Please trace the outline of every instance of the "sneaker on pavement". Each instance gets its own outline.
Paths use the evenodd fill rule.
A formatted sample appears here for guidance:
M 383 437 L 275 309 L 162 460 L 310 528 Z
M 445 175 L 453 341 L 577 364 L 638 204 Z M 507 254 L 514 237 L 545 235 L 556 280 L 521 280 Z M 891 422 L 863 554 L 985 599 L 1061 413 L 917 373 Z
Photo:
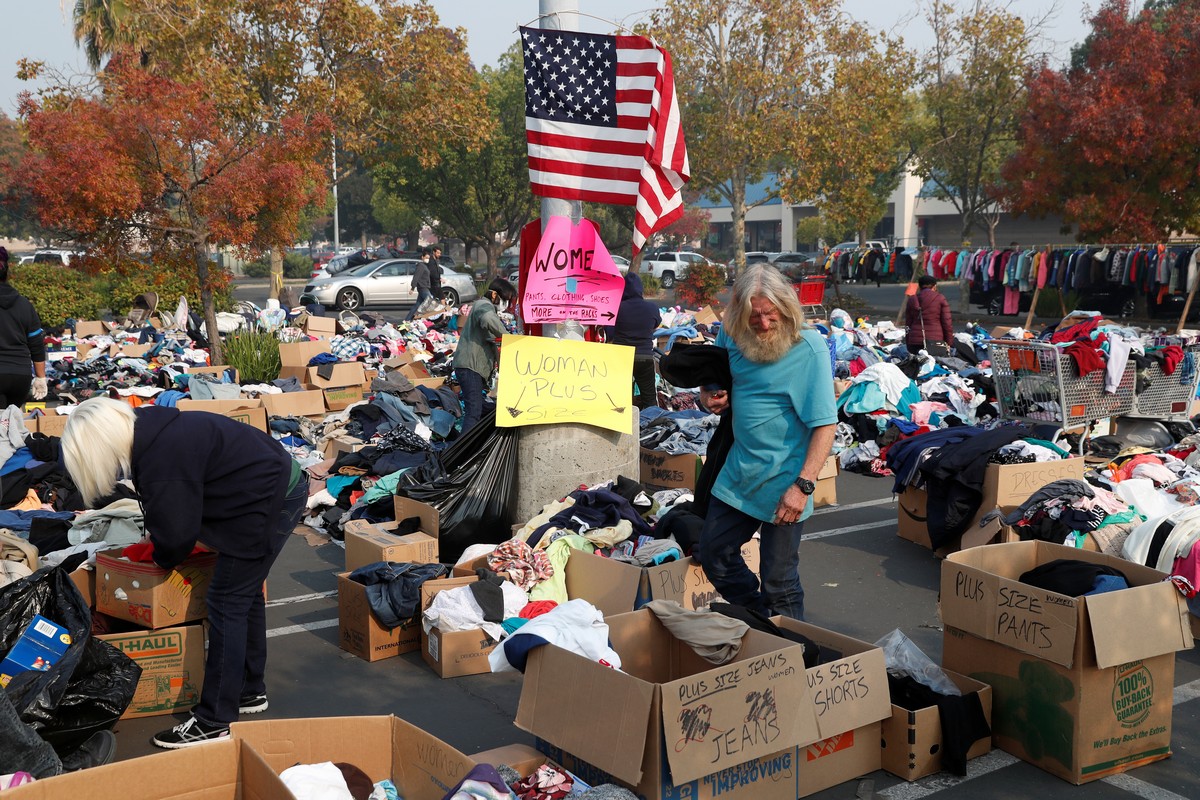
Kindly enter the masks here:
M 230 734 L 228 726 L 215 726 L 211 727 L 201 722 L 193 716 L 183 723 L 154 736 L 151 741 L 156 746 L 169 749 L 179 749 L 228 738 Z
M 254 714 L 263 712 L 267 710 L 269 705 L 266 693 L 259 695 L 241 698 L 239 702 L 239 714 Z
M 116 755 L 117 740 L 115 734 L 110 730 L 102 730 L 95 733 L 90 737 L 76 750 L 62 758 L 63 772 L 70 772 L 104 765 L 110 763 Z

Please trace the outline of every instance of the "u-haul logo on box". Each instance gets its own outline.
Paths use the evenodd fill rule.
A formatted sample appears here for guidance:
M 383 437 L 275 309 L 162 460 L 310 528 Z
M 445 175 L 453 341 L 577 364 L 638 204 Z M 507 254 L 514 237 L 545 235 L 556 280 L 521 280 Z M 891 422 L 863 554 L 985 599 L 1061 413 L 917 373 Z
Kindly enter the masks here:
M 810 762 L 843 750 L 851 749 L 854 745 L 854 731 L 852 730 L 812 744 L 807 747 L 806 754 L 806 761 Z
M 180 656 L 183 652 L 183 643 L 182 636 L 176 632 L 172 634 L 143 636 L 135 639 L 119 640 L 113 643 L 124 653 L 135 659 L 158 658 L 168 656 Z

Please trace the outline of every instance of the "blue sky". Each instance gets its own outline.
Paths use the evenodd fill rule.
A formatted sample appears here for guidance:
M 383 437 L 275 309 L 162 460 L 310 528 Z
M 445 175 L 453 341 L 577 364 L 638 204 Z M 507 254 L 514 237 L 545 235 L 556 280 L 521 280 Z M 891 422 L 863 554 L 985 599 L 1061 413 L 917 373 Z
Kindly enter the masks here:
M 0 35 L 0 110 L 11 116 L 15 111 L 17 94 L 28 86 L 15 78 L 17 60 L 24 57 L 42 61 L 66 74 L 84 72 L 87 66 L 72 38 L 70 20 L 71 0 L 8 0 Z M 492 64 L 516 39 L 516 26 L 536 20 L 539 4 L 536 0 L 434 0 L 433 4 L 445 24 L 466 29 L 471 57 L 477 65 Z M 1056 4 L 1027 0 L 1010 0 L 1008 8 L 1031 19 L 1053 14 L 1044 28 L 1043 50 L 1060 61 L 1066 57 L 1071 44 L 1082 39 L 1088 29 L 1083 17 L 1091 6 L 1083 0 L 1061 0 Z M 877 28 L 898 31 L 914 48 L 925 48 L 930 42 L 923 18 L 912 11 L 913 4 L 884 0 L 844 0 L 844 9 L 851 16 Z M 644 0 L 578 0 L 579 11 L 598 15 L 630 27 L 658 4 Z M 580 29 L 606 33 L 613 28 L 604 22 L 580 16 Z

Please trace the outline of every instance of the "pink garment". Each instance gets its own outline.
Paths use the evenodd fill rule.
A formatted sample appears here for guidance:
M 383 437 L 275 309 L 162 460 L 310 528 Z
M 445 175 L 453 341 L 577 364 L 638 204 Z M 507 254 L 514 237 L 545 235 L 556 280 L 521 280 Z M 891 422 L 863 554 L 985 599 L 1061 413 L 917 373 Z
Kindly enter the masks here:
M 1152 480 L 1157 488 L 1173 483 L 1177 480 L 1177 476 L 1168 468 L 1160 464 L 1143 463 L 1136 466 L 1131 473 L 1131 477 L 1136 478 L 1144 478 Z
M 1003 313 L 1007 315 L 1015 314 L 1019 313 L 1020 292 L 1018 288 L 1013 286 L 1007 286 L 1004 288 L 1003 307 Z
M 1090 510 L 1097 507 L 1102 509 L 1110 515 L 1128 511 L 1130 506 L 1113 493 L 1100 487 L 1093 487 L 1094 496 L 1081 498 L 1075 503 L 1084 510 Z
M 1116 473 L 1119 480 L 1126 480 L 1134 476 L 1133 473 L 1138 466 L 1148 464 L 1162 466 L 1161 460 L 1152 454 L 1147 454 L 1143 453 L 1133 457 L 1123 463 Z
M 1200 551 L 1194 544 L 1189 553 L 1182 557 L 1176 559 L 1172 567 L 1172 574 L 1180 575 L 1188 579 L 1191 583 L 1193 587 L 1200 587 Z
M 1036 288 L 1044 288 L 1047 282 L 1048 275 L 1050 271 L 1050 259 L 1047 253 L 1038 253 L 1037 269 Z
M 944 413 L 950 410 L 949 406 L 944 403 L 933 401 L 922 401 L 910 405 L 911 418 L 914 423 L 921 425 L 925 425 L 929 424 L 930 415 L 935 412 L 939 412 Z

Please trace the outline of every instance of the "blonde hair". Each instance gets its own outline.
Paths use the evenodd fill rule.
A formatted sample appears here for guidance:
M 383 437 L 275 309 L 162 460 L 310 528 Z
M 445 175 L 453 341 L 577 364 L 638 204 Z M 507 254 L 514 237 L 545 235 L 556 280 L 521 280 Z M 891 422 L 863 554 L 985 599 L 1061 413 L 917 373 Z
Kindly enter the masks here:
M 112 492 L 119 477 L 129 478 L 132 472 L 131 463 L 135 417 L 132 407 L 126 403 L 105 397 L 95 397 L 80 404 L 69 416 L 62 438 L 62 450 L 66 467 L 87 506 L 91 507 L 96 501 Z
M 751 302 L 755 297 L 765 298 L 775 306 L 779 313 L 781 326 L 784 330 L 787 340 L 794 343 L 800 339 L 804 325 L 804 315 L 795 288 L 774 265 L 760 263 L 746 267 L 733 283 L 731 302 L 723 314 L 723 326 L 738 345 L 755 335 L 750 326 Z

